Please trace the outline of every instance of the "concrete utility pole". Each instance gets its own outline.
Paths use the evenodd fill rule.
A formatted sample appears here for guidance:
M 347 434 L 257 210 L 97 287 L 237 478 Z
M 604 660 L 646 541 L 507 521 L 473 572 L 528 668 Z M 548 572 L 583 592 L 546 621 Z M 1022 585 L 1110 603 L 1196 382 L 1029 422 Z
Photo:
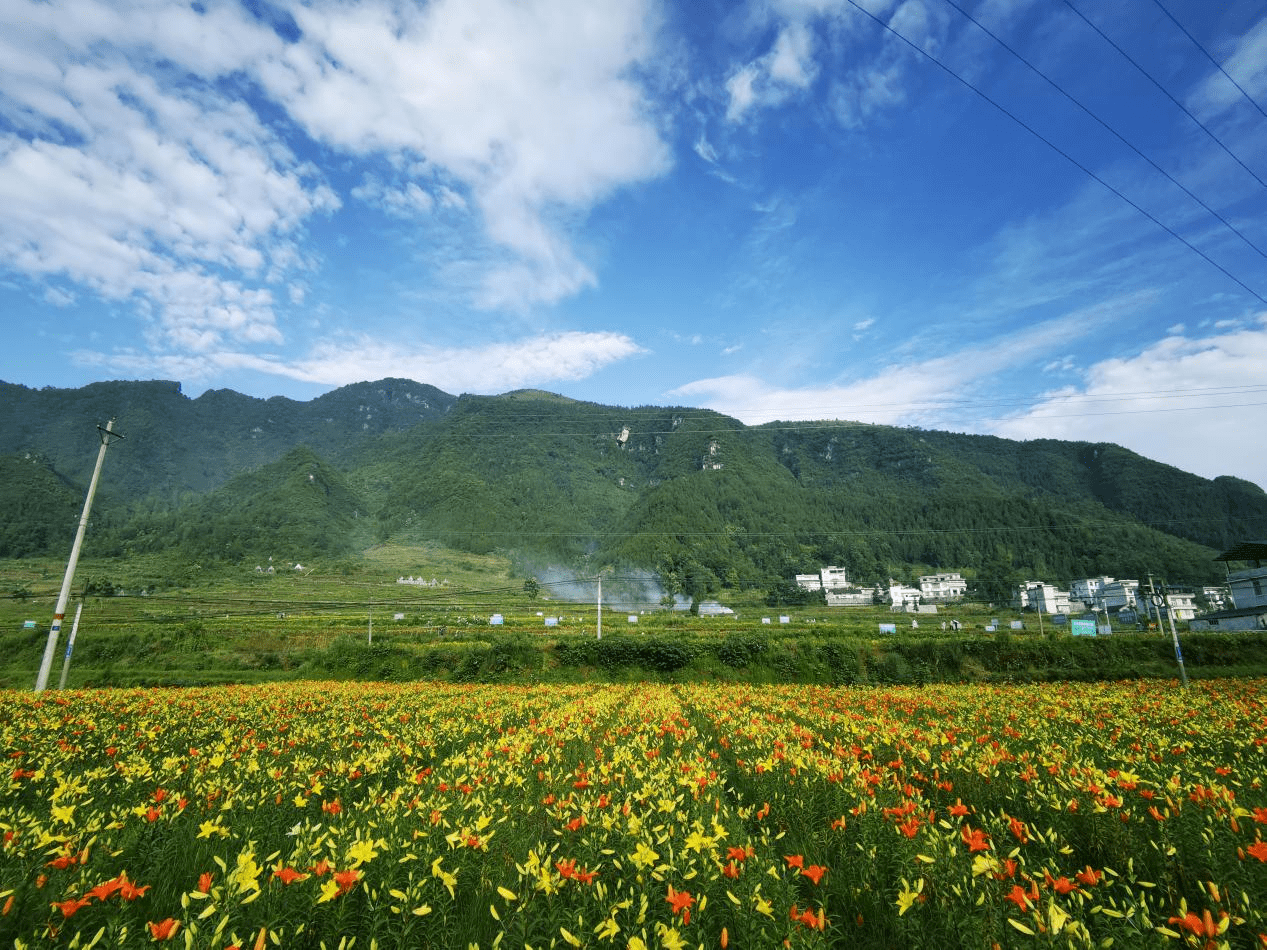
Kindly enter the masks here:
M 596 639 L 601 640 L 602 634 L 602 576 L 600 572 L 597 579 L 597 635 Z
M 72 655 L 83 605 L 83 600 L 79 601 L 64 656 L 64 660 L 58 688 L 65 689 Z
M 101 444 L 60 592 L 35 687 L 35 693 L 46 689 L 75 572 L 106 452 L 113 439 L 123 439 L 122 435 L 111 430 L 115 419 L 111 419 L 104 428 L 97 426 Z
M 1156 592 L 1156 589 L 1150 574 L 1149 578 L 1150 594 L 1150 600 L 1157 612 L 1159 631 L 1161 631 L 1161 620 L 1160 611 L 1162 604 L 1166 604 L 1168 617 L 1176 659 L 1179 667 L 1182 686 L 1187 687 L 1189 683 L 1177 633 L 1174 623 L 1173 610 L 1170 604 L 1166 602 L 1165 596 Z

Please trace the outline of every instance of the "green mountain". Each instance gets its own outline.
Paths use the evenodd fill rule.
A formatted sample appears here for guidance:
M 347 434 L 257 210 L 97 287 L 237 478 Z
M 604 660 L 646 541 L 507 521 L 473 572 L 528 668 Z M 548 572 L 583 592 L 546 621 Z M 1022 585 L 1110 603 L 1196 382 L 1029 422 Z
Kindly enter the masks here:
M 436 540 L 464 550 L 517 552 L 592 570 L 610 563 L 656 571 L 669 590 L 697 595 L 735 587 L 766 587 L 824 563 L 844 565 L 859 582 L 911 577 L 929 569 L 962 570 L 988 592 L 1026 576 L 1062 581 L 1081 576 L 1157 574 L 1176 584 L 1218 581 L 1217 551 L 1246 538 L 1267 536 L 1267 493 L 1234 477 L 1206 480 L 1107 443 L 1030 441 L 841 422 L 779 423 L 750 427 L 714 412 L 688 408 L 601 406 L 529 389 L 496 397 L 454 396 L 406 379 L 346 386 L 306 403 L 214 391 L 190 400 L 171 382 L 99 383 L 78 390 L 32 389 L 0 383 L 6 407 L 0 426 L 7 447 L 43 461 L 0 466 L 0 497 L 6 512 L 0 557 L 64 550 L 97 451 L 96 425 L 111 417 L 126 438 L 110 448 L 89 540 L 99 553 L 163 550 L 236 561 L 344 556 L 385 538 Z
M 108 534 L 128 552 L 176 549 L 193 558 L 238 561 L 254 559 L 264 564 L 274 555 L 288 567 L 303 558 L 341 556 L 373 543 L 371 520 L 362 500 L 348 485 L 343 475 L 305 446 L 296 447 L 279 460 L 236 476 L 224 485 L 170 512 L 139 515 Z
M 121 502 L 175 503 L 220 486 L 245 469 L 274 461 L 299 444 L 338 464 L 348 452 L 379 435 L 443 417 L 457 400 L 435 388 L 406 380 L 387 379 L 346 386 L 305 403 L 280 397 L 258 399 L 227 390 L 211 390 L 192 400 L 182 394 L 180 384 L 172 381 L 99 382 L 74 390 L 47 388 L 37 390 L 0 381 L 0 403 L 8 410 L 0 418 L 0 431 L 10 452 L 40 452 L 65 478 L 87 485 L 99 443 L 95 426 L 116 418 L 115 429 L 126 436 L 102 473 L 101 492 Z
M 75 534 L 83 502 L 83 492 L 75 488 L 53 470 L 47 459 L 30 453 L 23 455 L 0 456 L 0 487 L 2 491 L 4 517 L 0 521 L 0 551 L 12 558 L 44 553 L 61 548 L 68 551 Z

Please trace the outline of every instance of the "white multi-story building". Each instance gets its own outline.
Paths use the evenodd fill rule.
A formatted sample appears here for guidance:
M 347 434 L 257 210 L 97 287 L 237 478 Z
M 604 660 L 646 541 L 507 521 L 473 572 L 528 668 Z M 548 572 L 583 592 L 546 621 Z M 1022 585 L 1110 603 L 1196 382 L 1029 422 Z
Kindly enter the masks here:
M 842 590 L 851 587 L 845 567 L 826 566 L 820 571 L 821 584 L 824 590 Z
M 1176 620 L 1189 621 L 1195 617 L 1197 612 L 1194 593 L 1190 591 L 1176 591 L 1172 590 L 1165 594 L 1166 607 Z
M 1158 591 L 1156 596 L 1161 597 L 1161 602 L 1157 603 L 1152 592 L 1142 589 L 1137 592 L 1137 599 L 1134 608 L 1141 617 L 1147 618 L 1151 622 L 1155 623 L 1158 617 L 1164 623 L 1170 618 L 1181 621 L 1191 621 L 1196 615 L 1195 595 L 1190 591 L 1172 590 Z
M 1028 581 L 1017 587 L 1013 600 L 1013 606 L 1020 610 L 1031 609 L 1040 613 L 1069 615 L 1073 612 L 1069 592 L 1060 590 L 1053 585 L 1035 581 Z
M 967 588 L 967 583 L 958 572 L 953 573 L 942 573 L 921 576 L 919 580 L 921 599 L 925 601 L 936 602 L 943 602 L 960 598 L 965 595 Z
M 824 566 L 817 574 L 795 574 L 796 584 L 806 590 L 814 591 L 819 590 L 831 591 L 836 590 L 843 590 L 851 587 L 847 575 L 847 569 L 834 566 Z
M 832 607 L 855 606 L 870 606 L 875 602 L 876 588 L 861 588 L 851 584 L 848 579 L 846 569 L 834 566 L 825 566 L 816 574 L 795 574 L 795 581 L 798 586 L 807 591 L 823 591 L 827 606 Z
M 1076 601 L 1080 601 L 1090 606 L 1098 606 L 1101 592 L 1105 586 L 1115 582 L 1114 578 L 1106 576 L 1080 579 L 1071 582 L 1070 599 Z
M 1138 580 L 1116 580 L 1104 586 L 1100 592 L 1096 604 L 1097 609 L 1112 613 L 1116 612 L 1122 609 L 1136 609 L 1139 586 Z

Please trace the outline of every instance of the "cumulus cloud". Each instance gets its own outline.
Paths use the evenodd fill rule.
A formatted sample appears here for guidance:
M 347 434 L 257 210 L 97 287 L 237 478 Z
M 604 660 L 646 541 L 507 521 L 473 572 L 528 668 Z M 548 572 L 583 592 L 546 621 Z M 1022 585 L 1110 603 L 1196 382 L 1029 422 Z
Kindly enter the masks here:
M 259 283 L 297 258 L 294 243 L 305 217 L 338 206 L 336 197 L 245 104 L 173 65 L 182 55 L 199 67 L 225 68 L 270 45 L 257 28 L 227 8 L 200 14 L 171 4 L 101 5 L 84 0 L 59 3 L 6 4 L 0 12 L 0 108 L 8 126 L 0 135 L 0 254 L 8 267 L 33 279 L 64 278 L 108 300 L 130 302 L 148 321 L 147 336 L 154 345 L 201 350 L 227 342 L 259 342 L 280 340 L 271 293 Z
M 574 250 L 567 227 L 570 214 L 583 213 L 621 187 L 660 175 L 670 166 L 670 153 L 651 118 L 643 91 L 630 75 L 654 50 L 654 16 L 646 0 L 622 0 L 597 7 L 582 0 L 542 0 L 529 4 L 498 0 L 440 0 L 417 7 L 371 1 L 357 5 L 320 1 L 291 10 L 304 38 L 255 70 L 262 85 L 313 137 L 353 155 L 386 154 L 421 159 L 464 187 L 482 218 L 488 240 L 507 253 L 483 287 L 481 303 L 493 307 L 556 301 L 594 283 L 594 275 Z M 396 196 L 417 208 L 431 181 L 412 182 L 419 191 Z
M 326 0 L 269 7 L 268 21 L 227 0 L 185 6 L 158 0 L 15 0 L 0 7 L 0 256 L 7 268 L 37 282 L 53 277 L 130 308 L 142 319 L 147 345 L 174 357 L 284 340 L 278 305 L 305 299 L 294 279 L 313 265 L 305 234 L 312 216 L 336 210 L 341 203 L 326 179 L 297 152 L 315 140 L 337 156 L 390 169 L 388 175 L 364 175 L 351 196 L 403 221 L 446 212 L 468 218 L 461 232 L 467 258 L 484 276 L 464 282 L 483 306 L 519 308 L 565 298 L 597 280 L 573 237 L 586 212 L 622 187 L 664 173 L 671 160 L 636 75 L 654 50 L 657 25 L 652 0 L 614 0 L 599 7 L 577 0 L 436 0 L 424 5 Z

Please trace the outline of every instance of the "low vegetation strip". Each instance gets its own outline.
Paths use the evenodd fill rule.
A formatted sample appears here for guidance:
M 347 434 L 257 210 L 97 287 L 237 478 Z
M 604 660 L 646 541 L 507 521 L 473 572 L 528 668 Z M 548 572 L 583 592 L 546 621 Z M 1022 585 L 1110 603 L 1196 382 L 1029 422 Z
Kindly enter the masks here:
M 194 946 L 357 946 L 802 947 L 1259 946 L 1267 942 L 1267 678 L 1200 682 L 1181 692 L 1170 682 L 849 688 L 736 684 L 483 685 L 327 682 L 162 690 L 91 690 L 57 693 L 0 692 L 0 733 L 9 773 L 0 789 L 0 941 L 7 945 L 117 946 L 152 942 Z
M 933 683 L 1025 683 L 1178 677 L 1178 668 L 1170 635 L 1140 632 L 1095 639 L 1059 635 L 957 634 L 871 638 L 827 632 L 773 634 L 674 630 L 638 635 L 615 635 L 500 633 L 486 627 L 444 628 L 420 633 L 376 635 L 373 640 L 333 630 L 324 647 L 313 647 L 309 638 L 291 635 L 215 636 L 198 627 L 154 635 L 117 634 L 86 639 L 76 647 L 71 686 L 183 686 L 304 679 L 344 679 L 390 681 L 440 680 L 457 683 L 682 682 L 785 683 L 824 685 L 919 685 Z M 1183 649 L 1187 674 L 1195 678 L 1231 678 L 1267 675 L 1267 631 L 1184 634 Z M 0 651 L 9 657 L 9 666 L 0 670 L 0 684 L 22 689 L 32 684 L 45 637 L 40 632 L 0 635 Z

